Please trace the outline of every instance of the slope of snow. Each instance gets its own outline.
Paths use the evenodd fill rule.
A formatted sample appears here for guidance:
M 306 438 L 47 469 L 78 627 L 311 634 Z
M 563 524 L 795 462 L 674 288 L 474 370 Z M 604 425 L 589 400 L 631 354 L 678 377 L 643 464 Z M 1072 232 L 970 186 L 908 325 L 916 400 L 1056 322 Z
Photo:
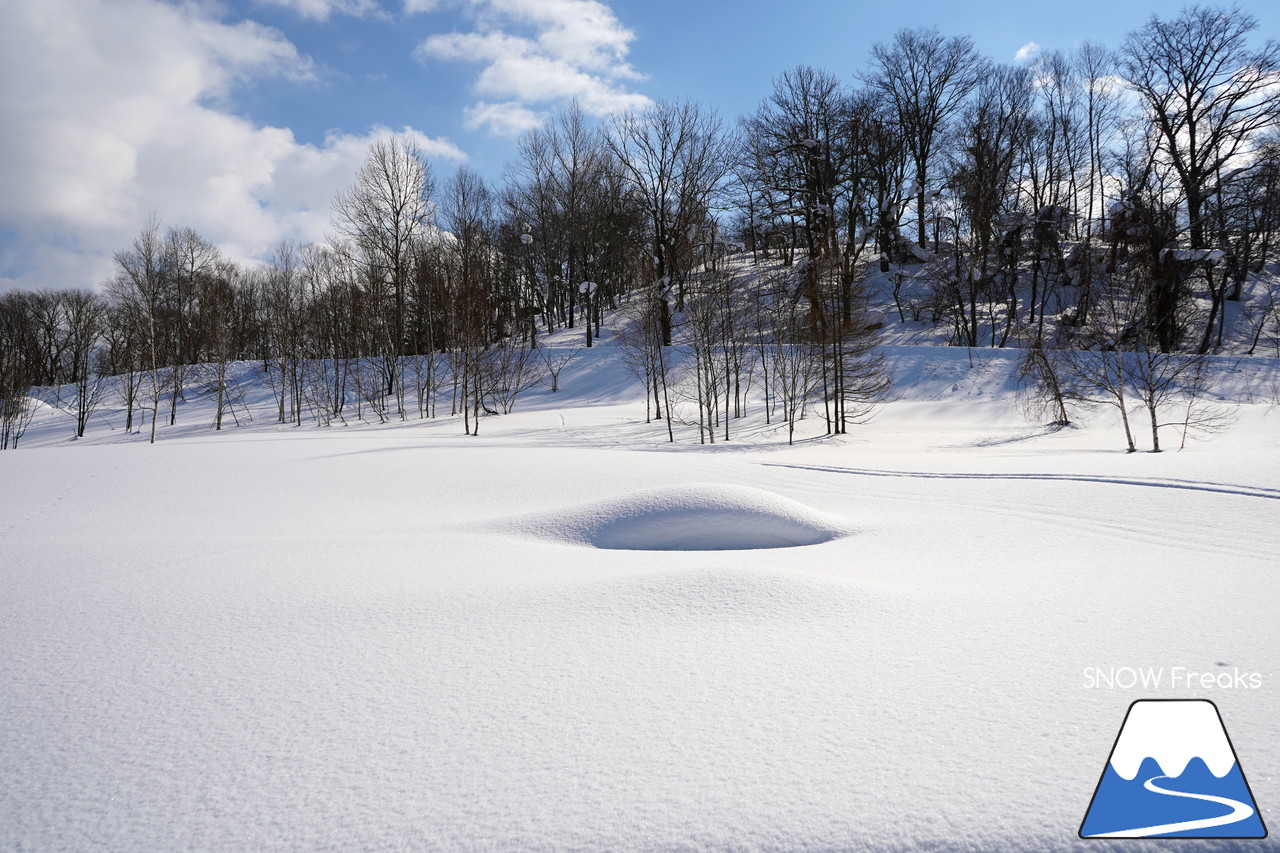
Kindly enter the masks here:
M 565 368 L 559 392 L 532 391 L 511 416 L 484 418 L 478 438 L 449 418 L 321 429 L 273 424 L 269 390 L 246 388 L 254 422 L 212 433 L 209 401 L 194 393 L 155 445 L 96 421 L 85 440 L 69 443 L 66 415 L 39 414 L 26 449 L 0 457 L 0 850 L 211 850 L 1069 850 L 1075 836 L 1127 705 L 1152 693 L 1088 688 L 1086 667 L 1155 666 L 1262 673 L 1260 689 L 1157 688 L 1154 697 L 1215 699 L 1264 816 L 1280 802 L 1278 689 L 1280 430 L 1263 385 L 1274 361 L 1238 384 L 1236 426 L 1181 453 L 1125 455 L 1111 415 L 1101 411 L 1075 429 L 1049 431 L 1021 419 L 1001 354 L 896 352 L 902 398 L 841 439 L 824 439 L 821 418 L 806 418 L 791 449 L 784 426 L 753 417 L 732 423 L 731 442 L 699 446 L 696 425 L 678 422 L 673 446 L 662 423 L 645 424 L 643 393 L 598 349 Z M 805 547 L 735 550 L 646 550 L 666 532 L 656 514 L 664 495 L 700 528 L 707 506 L 750 510 L 754 523 L 708 535 L 715 544 L 741 544 L 756 527 L 828 531 L 833 536 Z

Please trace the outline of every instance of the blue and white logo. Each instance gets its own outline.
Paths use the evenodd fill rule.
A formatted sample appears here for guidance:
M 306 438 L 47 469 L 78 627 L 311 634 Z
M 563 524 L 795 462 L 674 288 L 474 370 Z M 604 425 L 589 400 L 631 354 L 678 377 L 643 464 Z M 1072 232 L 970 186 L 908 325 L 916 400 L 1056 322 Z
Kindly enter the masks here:
M 1139 700 L 1131 704 L 1078 835 L 1084 838 L 1266 838 L 1266 829 L 1215 704 L 1207 700 Z

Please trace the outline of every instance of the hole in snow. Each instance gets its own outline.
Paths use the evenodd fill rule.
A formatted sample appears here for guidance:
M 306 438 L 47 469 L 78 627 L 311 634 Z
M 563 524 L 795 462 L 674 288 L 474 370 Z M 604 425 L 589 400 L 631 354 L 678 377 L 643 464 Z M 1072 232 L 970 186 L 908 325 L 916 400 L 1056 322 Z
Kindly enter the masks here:
M 527 516 L 498 524 L 502 530 L 612 550 L 735 550 L 785 548 L 818 544 L 850 533 L 840 519 L 783 496 L 751 487 L 719 484 L 693 484 L 640 491 L 599 504 L 573 507 L 561 511 Z

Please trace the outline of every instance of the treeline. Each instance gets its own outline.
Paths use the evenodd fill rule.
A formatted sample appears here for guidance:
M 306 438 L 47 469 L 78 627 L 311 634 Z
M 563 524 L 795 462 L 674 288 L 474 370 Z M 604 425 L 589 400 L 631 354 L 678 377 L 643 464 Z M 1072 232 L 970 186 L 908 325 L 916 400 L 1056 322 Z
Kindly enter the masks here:
M 793 421 L 818 405 L 831 432 L 843 432 L 888 386 L 874 349 L 878 317 L 866 308 L 872 296 L 892 307 L 898 322 L 936 323 L 956 346 L 1020 346 L 1033 353 L 1028 375 L 1070 389 L 1061 351 L 1210 354 L 1223 346 L 1229 305 L 1240 302 L 1247 277 L 1273 259 L 1280 216 L 1280 45 L 1249 45 L 1256 22 L 1242 11 L 1191 7 L 1167 21 L 1154 17 L 1113 52 L 1091 44 L 1014 67 L 978 55 L 970 38 L 913 28 L 874 48 L 868 66 L 849 83 L 826 71 L 801 66 L 781 74 L 757 110 L 731 127 L 696 102 L 662 103 L 595 123 L 574 106 L 523 137 L 502 186 L 492 187 L 465 166 L 439 187 L 422 152 L 399 138 L 376 142 L 351 186 L 335 198 L 332 235 L 321 245 L 281 245 L 266 265 L 234 265 L 195 231 L 150 224 L 115 258 L 117 273 L 100 291 L 13 292 L 0 297 L 0 446 L 12 443 L 29 417 L 32 386 L 73 387 L 78 434 L 100 400 L 102 377 L 115 376 L 129 427 L 174 418 L 191 381 L 217 395 L 217 428 L 229 410 L 224 366 L 235 360 L 259 360 L 277 394 L 280 421 L 329 423 L 354 402 L 361 417 L 433 417 L 442 402 L 473 432 L 484 412 L 505 409 L 540 371 L 539 336 L 572 327 L 592 347 L 606 313 L 624 310 L 622 354 L 647 387 L 652 416 L 671 422 L 674 398 L 694 401 L 701 440 L 725 436 L 755 386 L 773 415 Z M 1252 347 L 1280 322 L 1275 293 L 1251 307 Z M 688 371 L 673 376 L 672 346 L 690 354 Z

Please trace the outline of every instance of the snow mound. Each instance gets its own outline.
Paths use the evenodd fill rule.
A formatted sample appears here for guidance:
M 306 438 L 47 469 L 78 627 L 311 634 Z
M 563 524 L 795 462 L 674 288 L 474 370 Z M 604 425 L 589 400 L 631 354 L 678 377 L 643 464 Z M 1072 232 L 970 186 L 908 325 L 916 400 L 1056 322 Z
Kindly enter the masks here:
M 600 504 L 579 506 L 498 522 L 497 530 L 611 550 L 693 551 L 766 549 L 814 545 L 847 535 L 852 532 L 840 519 L 778 494 L 746 486 L 719 484 L 691 484 L 638 491 Z

